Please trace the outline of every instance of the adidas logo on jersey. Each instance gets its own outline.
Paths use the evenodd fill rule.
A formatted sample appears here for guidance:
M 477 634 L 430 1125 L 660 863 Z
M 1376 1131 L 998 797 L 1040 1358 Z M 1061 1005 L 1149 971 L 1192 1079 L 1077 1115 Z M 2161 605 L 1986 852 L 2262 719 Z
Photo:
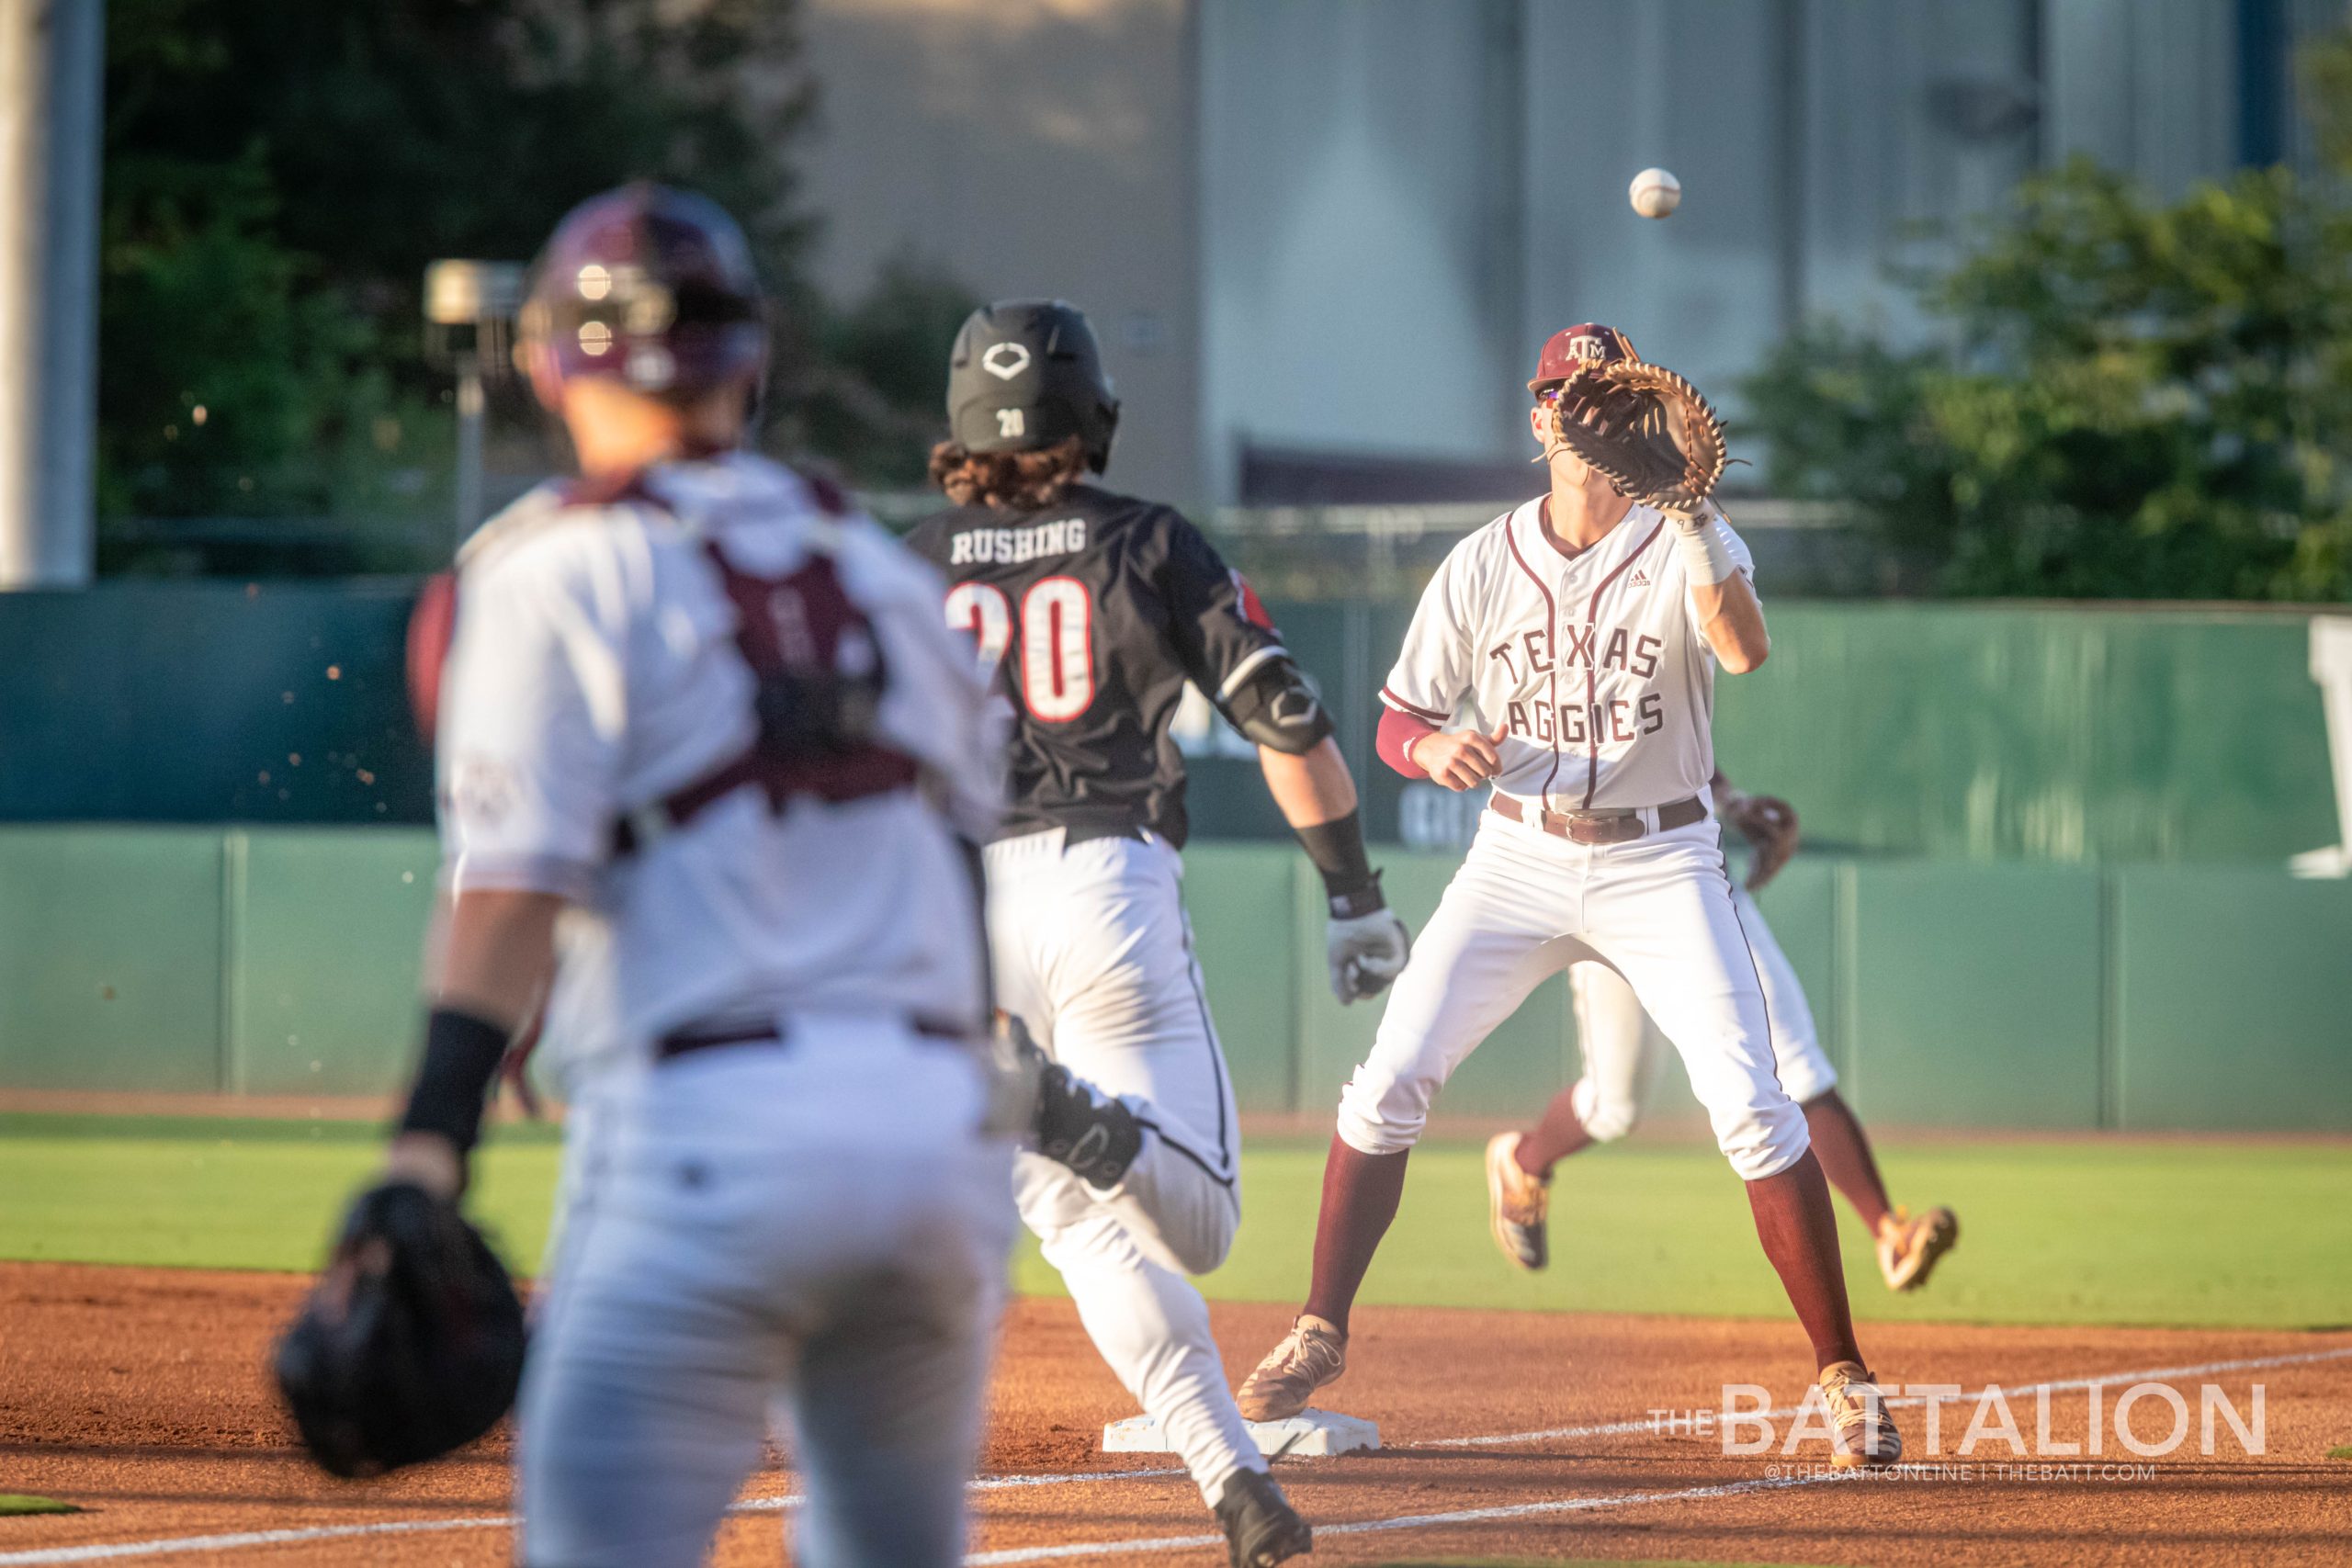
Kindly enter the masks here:
M 1636 587 L 1642 587 L 1649 585 L 1650 580 L 1645 571 L 1640 569 L 1636 569 L 1630 578 L 1630 586 Z

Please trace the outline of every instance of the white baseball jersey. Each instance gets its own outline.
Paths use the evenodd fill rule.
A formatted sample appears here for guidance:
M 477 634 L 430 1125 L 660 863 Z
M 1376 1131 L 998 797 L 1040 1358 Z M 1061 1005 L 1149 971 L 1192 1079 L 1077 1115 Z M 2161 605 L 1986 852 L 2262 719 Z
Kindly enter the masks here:
M 552 891 L 575 901 L 560 928 L 560 970 L 546 1039 L 568 1090 L 594 1066 L 648 1057 L 651 1042 L 683 1025 L 794 1011 L 910 1016 L 956 1026 L 979 1023 L 984 961 L 972 880 L 958 836 L 984 841 L 996 819 L 1000 747 L 967 649 L 940 621 L 941 581 L 868 520 L 830 514 L 805 479 L 764 459 L 740 454 L 652 468 L 626 488 L 541 487 L 483 528 L 461 555 L 456 632 L 444 681 L 438 739 L 440 810 L 448 886 Z M 886 678 L 875 749 L 922 782 L 774 799 L 756 783 L 731 789 L 678 826 L 622 851 L 616 828 L 745 754 L 758 732 L 752 671 L 737 641 L 739 615 L 712 548 L 737 572 L 775 581 L 827 558 L 841 597 L 865 619 Z M 767 599 L 784 637 L 789 606 Z
M 1447 556 L 1425 591 L 1380 697 L 1387 705 L 1443 727 L 1467 704 L 1471 721 L 1489 731 L 1507 721 L 1496 788 L 1552 810 L 1658 807 L 1702 793 L 1713 773 L 1711 733 L 1713 666 L 1670 525 L 1657 509 L 1636 504 L 1609 535 L 1574 558 L 1563 555 L 1543 527 L 1544 497 L 1530 501 L 1464 538 Z M 1752 557 L 1734 535 L 1734 559 L 1752 575 Z

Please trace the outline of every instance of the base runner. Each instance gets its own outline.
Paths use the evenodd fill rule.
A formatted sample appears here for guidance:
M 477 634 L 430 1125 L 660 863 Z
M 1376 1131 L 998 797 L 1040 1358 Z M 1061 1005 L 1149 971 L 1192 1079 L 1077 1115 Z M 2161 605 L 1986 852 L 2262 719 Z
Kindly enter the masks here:
M 1564 412 L 1602 403 L 1634 382 L 1688 384 L 1640 363 L 1615 330 L 1588 324 L 1555 333 L 1540 355 L 1530 426 L 1548 456 L 1551 490 L 1466 537 L 1444 560 L 1423 595 L 1382 696 L 1381 755 L 1400 773 L 1462 791 L 1492 780 L 1490 808 L 1390 999 L 1371 1053 L 1344 1090 L 1326 1168 L 1309 1293 L 1300 1317 L 1240 1390 L 1242 1409 L 1254 1419 L 1293 1415 L 1344 1369 L 1350 1307 L 1400 1198 L 1408 1156 L 1438 1090 L 1464 1057 L 1543 980 L 1577 962 L 1599 961 L 1621 973 L 1679 1051 L 1723 1151 L 1746 1183 L 1759 1237 L 1814 1347 L 1839 1465 L 1890 1464 L 1902 1451 L 1853 1335 L 1828 1190 L 1801 1111 L 1777 1078 L 1761 981 L 1732 892 L 1710 794 L 1713 664 L 1739 673 L 1760 665 L 1770 648 L 1747 549 L 1711 504 L 1639 505 L 1573 448 Z M 1705 429 L 1720 473 L 1720 432 L 1691 393 L 1671 420 L 1611 418 L 1612 430 Z
M 1185 775 L 1169 728 L 1188 679 L 1258 748 L 1268 787 L 1323 877 L 1329 906 L 1328 964 L 1342 1002 L 1377 994 L 1405 964 L 1407 938 L 1365 857 L 1354 787 L 1320 704 L 1248 587 L 1191 524 L 1172 509 L 1081 482 L 1106 464 L 1118 408 L 1086 318 L 1060 301 L 1012 301 L 977 310 L 956 342 L 948 378 L 952 438 L 934 452 L 932 473 L 957 506 L 920 525 L 909 541 L 948 574 L 947 621 L 968 634 L 1012 710 L 1011 805 L 1001 835 L 988 848 L 989 921 L 1000 1006 L 1024 1020 L 1051 1059 L 1030 1147 L 1017 1157 L 1018 1207 L 1069 1288 L 1090 1336 L 1131 1394 L 1161 1424 L 1227 1534 L 1235 1568 L 1272 1564 L 1309 1549 L 1309 1531 L 1275 1484 L 1229 1393 L 1204 1300 L 1187 1278 L 1223 1262 L 1240 1218 L 1236 1106 L 1181 899 Z
M 1960 1227 L 1951 1210 L 1937 1206 L 1916 1216 L 1891 1203 L 1866 1134 L 1837 1089 L 1837 1074 L 1822 1049 L 1805 992 L 1752 897 L 1785 865 L 1797 845 L 1800 823 L 1792 807 L 1777 797 L 1739 794 L 1719 770 L 1710 784 L 1720 818 L 1747 838 L 1756 852 L 1746 882 L 1732 888 L 1736 914 L 1758 964 L 1778 1077 L 1804 1116 L 1813 1148 L 1832 1187 L 1848 1201 L 1872 1235 L 1881 1272 L 1890 1291 L 1905 1292 L 1924 1287 L 1936 1265 L 1956 1244 Z M 1600 962 L 1571 964 L 1569 981 L 1582 1060 L 1580 1077 L 1550 1102 L 1533 1129 L 1496 1134 L 1486 1152 L 1492 1234 L 1507 1259 L 1524 1269 L 1540 1270 L 1548 1263 L 1548 1188 L 1556 1163 L 1581 1149 L 1630 1134 L 1645 1107 L 1668 1043 L 1622 974 Z
M 993 730 L 966 650 L 938 625 L 936 576 L 827 490 L 737 448 L 767 357 L 765 307 L 737 226 L 703 198 L 639 185 L 587 202 L 563 220 L 537 265 L 523 327 L 534 388 L 571 434 L 582 478 L 532 492 L 485 526 L 460 556 L 454 643 L 436 691 L 447 909 L 423 1068 L 390 1156 L 390 1174 L 444 1194 L 462 1187 L 487 1084 L 551 976 L 545 1047 L 578 1117 L 566 1148 L 565 1222 L 524 1377 L 519 1433 L 520 1562 L 544 1568 L 693 1568 L 763 1452 L 772 1401 L 789 1408 L 801 1488 L 795 1561 L 831 1567 L 958 1563 L 1012 1218 L 1005 1195 L 1012 1143 L 986 1129 L 985 960 L 970 844 L 994 826 Z

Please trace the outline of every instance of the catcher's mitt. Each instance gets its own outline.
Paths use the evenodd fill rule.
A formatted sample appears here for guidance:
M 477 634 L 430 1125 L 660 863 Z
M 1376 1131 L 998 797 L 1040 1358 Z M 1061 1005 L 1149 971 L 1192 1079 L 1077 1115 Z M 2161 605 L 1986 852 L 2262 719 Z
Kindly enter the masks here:
M 1668 510 L 1688 512 L 1712 492 L 1721 479 L 1728 457 L 1720 420 L 1702 395 L 1682 376 L 1660 367 L 1634 359 L 1585 365 L 1560 385 L 1553 409 L 1553 451 L 1566 446 L 1632 500 Z
M 370 1476 L 443 1455 L 485 1433 L 512 1406 L 519 1383 L 525 1339 L 524 1314 L 511 1279 L 481 1236 L 449 1202 L 407 1182 L 387 1182 L 364 1192 L 355 1202 L 329 1266 L 276 1348 L 273 1370 L 311 1455 L 327 1472 L 345 1477 Z

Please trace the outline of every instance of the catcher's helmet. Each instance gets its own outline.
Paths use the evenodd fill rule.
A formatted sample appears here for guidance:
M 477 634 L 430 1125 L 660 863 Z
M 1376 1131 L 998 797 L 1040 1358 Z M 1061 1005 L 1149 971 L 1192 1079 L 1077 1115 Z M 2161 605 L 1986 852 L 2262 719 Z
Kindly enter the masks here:
M 692 193 L 639 181 L 592 198 L 574 208 L 559 224 L 536 264 L 520 321 L 523 344 L 547 350 L 558 378 L 608 377 L 651 396 L 688 399 L 759 372 L 768 348 L 766 308 L 746 240 L 735 221 L 716 203 Z
M 1631 344 L 1619 330 L 1596 323 L 1582 323 L 1563 329 L 1548 338 L 1541 352 L 1535 378 L 1527 383 L 1530 392 L 1540 393 L 1563 382 L 1583 366 L 1638 360 Z
M 1002 453 L 1042 449 L 1074 434 L 1083 441 L 1093 471 L 1105 468 L 1120 407 L 1091 328 L 1082 311 L 1060 300 L 999 301 L 974 311 L 960 330 L 951 355 L 947 402 L 952 439 L 971 453 Z

